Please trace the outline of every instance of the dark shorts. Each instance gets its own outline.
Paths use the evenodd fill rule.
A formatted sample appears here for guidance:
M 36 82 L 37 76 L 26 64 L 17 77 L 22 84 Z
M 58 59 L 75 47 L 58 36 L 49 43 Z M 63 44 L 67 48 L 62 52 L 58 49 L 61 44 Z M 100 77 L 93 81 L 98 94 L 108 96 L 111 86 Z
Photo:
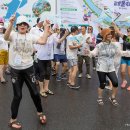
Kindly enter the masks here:
M 51 60 L 38 60 L 38 64 L 40 76 L 39 77 L 39 81 L 42 82 L 43 82 L 45 78 L 45 80 L 50 80 L 51 70 Z
M 64 55 L 54 54 L 54 62 L 61 62 L 59 63 L 67 62 L 67 58 L 66 55 Z

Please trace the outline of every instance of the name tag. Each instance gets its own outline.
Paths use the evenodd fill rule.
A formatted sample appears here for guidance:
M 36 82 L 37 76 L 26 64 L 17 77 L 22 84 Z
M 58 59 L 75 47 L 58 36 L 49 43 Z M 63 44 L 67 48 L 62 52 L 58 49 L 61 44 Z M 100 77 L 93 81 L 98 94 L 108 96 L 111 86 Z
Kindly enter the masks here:
M 16 55 L 14 61 L 15 65 L 21 65 L 22 59 L 23 58 L 19 55 Z

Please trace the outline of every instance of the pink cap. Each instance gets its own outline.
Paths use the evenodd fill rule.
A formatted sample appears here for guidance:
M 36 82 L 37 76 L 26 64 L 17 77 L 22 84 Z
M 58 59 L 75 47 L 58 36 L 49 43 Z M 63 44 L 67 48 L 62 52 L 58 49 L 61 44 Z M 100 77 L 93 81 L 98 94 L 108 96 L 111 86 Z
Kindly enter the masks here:
M 4 23 L 4 18 L 2 17 L 0 17 L 0 23 Z

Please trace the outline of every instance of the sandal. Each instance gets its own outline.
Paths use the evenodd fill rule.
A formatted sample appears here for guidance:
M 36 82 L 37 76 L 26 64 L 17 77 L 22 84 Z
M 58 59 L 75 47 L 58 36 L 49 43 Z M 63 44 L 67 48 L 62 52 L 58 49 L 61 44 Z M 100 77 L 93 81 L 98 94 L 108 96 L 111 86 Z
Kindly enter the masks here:
M 67 82 L 67 86 L 71 85 L 69 84 L 71 83 Z
M 12 121 L 14 122 L 9 122 L 9 126 L 14 129 L 17 130 L 21 130 L 22 129 L 22 125 L 18 122 L 16 121 Z
M 3 84 L 6 84 L 8 82 L 4 80 L 0 82 Z
M 47 97 L 47 94 L 44 92 L 40 92 L 40 95 L 43 97 Z
M 99 105 L 104 105 L 104 103 L 102 99 L 103 98 L 98 98 L 97 101 Z
M 47 94 L 54 95 L 54 93 L 50 90 L 48 89 L 45 93 Z
M 41 124 L 46 124 L 47 120 L 46 117 L 43 113 L 39 115 L 39 120 Z
M 109 99 L 114 106 L 118 106 L 119 104 L 115 98 L 109 97 Z

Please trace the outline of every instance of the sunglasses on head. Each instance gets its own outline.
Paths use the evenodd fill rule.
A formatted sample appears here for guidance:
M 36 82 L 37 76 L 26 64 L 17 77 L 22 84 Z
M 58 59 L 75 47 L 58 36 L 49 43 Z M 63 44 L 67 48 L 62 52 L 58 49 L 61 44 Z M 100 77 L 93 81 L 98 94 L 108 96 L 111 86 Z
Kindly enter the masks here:
M 24 26 L 28 26 L 29 25 L 25 22 L 23 22 L 17 25 L 21 26 L 24 25 Z

